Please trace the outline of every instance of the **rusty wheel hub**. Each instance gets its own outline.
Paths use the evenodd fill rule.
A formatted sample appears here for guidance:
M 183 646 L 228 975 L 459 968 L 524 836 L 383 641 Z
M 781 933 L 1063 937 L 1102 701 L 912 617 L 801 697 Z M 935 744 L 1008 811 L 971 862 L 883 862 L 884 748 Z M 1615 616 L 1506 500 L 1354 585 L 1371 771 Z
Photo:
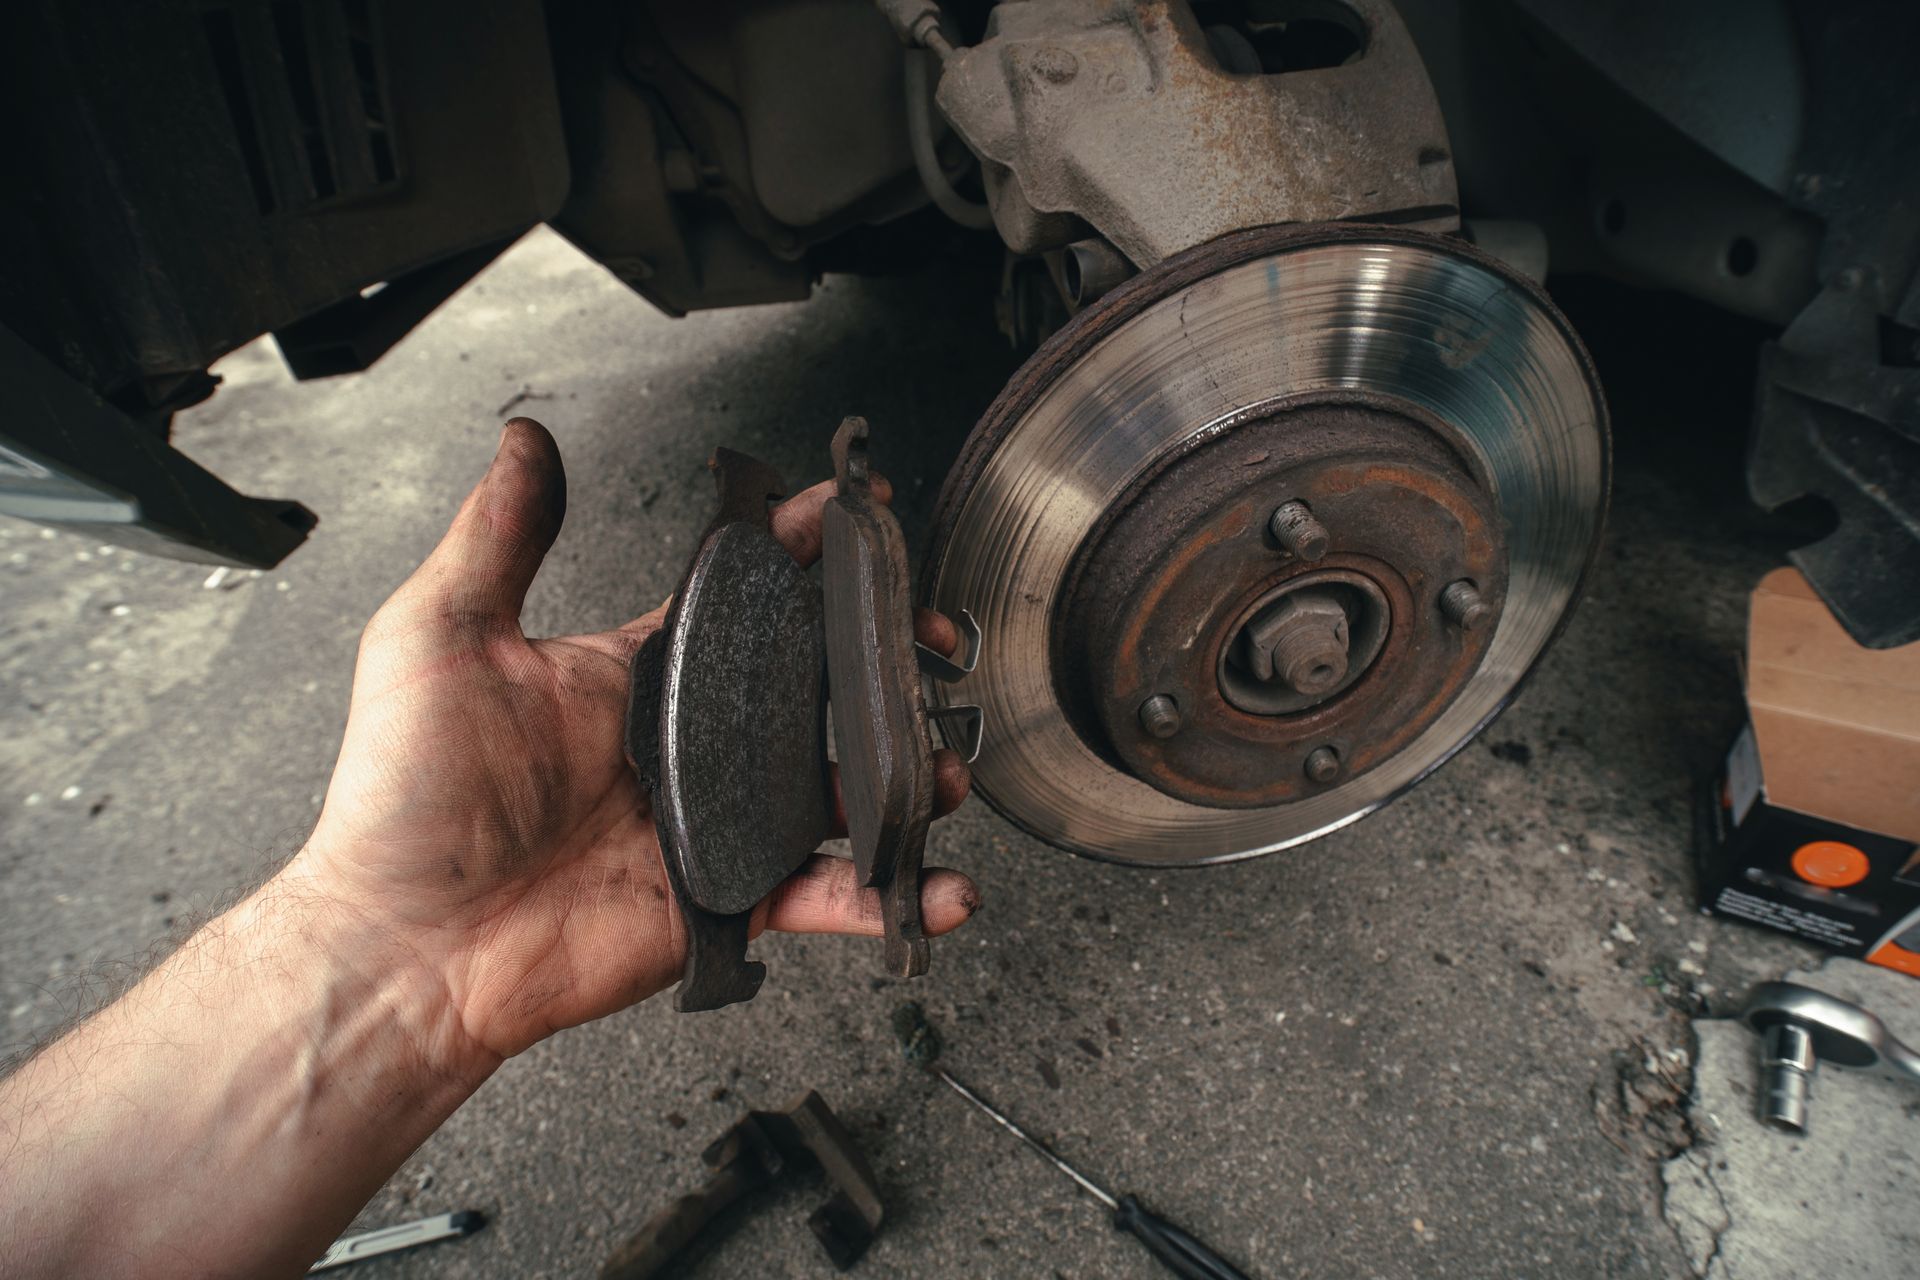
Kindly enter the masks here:
M 1327 784 L 1309 775 L 1306 759 L 1325 746 L 1342 761 L 1336 777 L 1356 777 L 1416 738 L 1471 674 L 1484 654 L 1492 627 L 1466 631 L 1448 621 L 1438 601 L 1447 585 L 1466 579 L 1497 602 L 1505 589 L 1505 558 L 1494 504 L 1444 428 L 1348 397 L 1252 413 L 1139 482 L 1081 549 L 1054 635 L 1062 698 L 1082 735 L 1157 790 L 1193 804 L 1253 809 L 1288 802 Z M 1306 512 L 1325 535 L 1294 552 L 1276 537 L 1274 512 Z M 1163 736 L 1144 729 L 1137 709 L 1151 697 L 1168 697 L 1180 712 L 1180 730 Z
M 1381 805 L 1456 751 L 1504 705 L 1566 616 L 1597 541 L 1606 487 L 1605 415 L 1589 365 L 1563 321 L 1533 286 L 1458 243 L 1418 232 L 1376 227 L 1293 227 L 1237 233 L 1158 265 L 1084 311 L 1018 373 L 971 438 L 941 498 L 928 596 L 938 608 L 971 610 L 984 629 L 983 662 L 950 696 L 983 705 L 988 745 L 975 770 L 979 789 L 1015 822 L 1066 848 L 1121 861 L 1167 864 L 1239 858 L 1311 839 Z

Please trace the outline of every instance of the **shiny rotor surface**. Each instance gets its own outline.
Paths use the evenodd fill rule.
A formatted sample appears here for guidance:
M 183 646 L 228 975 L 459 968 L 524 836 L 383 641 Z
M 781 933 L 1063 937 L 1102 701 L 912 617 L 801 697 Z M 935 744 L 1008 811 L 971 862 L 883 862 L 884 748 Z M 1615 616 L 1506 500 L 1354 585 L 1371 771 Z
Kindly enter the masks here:
M 1482 257 L 1434 237 L 1396 231 L 1371 242 L 1348 231 L 1323 243 L 1302 242 L 1178 286 L 1109 330 L 1041 388 L 972 474 L 942 545 L 931 602 L 948 613 L 970 608 L 983 629 L 983 661 L 963 682 L 937 690 L 942 701 L 983 707 L 988 748 L 974 767 L 975 783 L 1004 814 L 1046 841 L 1096 857 L 1162 866 L 1228 860 L 1279 850 L 1334 830 L 1377 808 L 1443 762 L 1500 710 L 1556 631 L 1575 596 L 1602 526 L 1608 466 L 1604 409 L 1587 363 L 1565 323 L 1533 289 Z M 1485 659 L 1452 705 L 1405 750 L 1370 771 L 1294 803 L 1262 809 L 1224 810 L 1183 803 L 1116 769 L 1080 740 L 1059 705 L 1049 667 L 1049 633 L 1074 553 L 1110 504 L 1159 459 L 1214 433 L 1248 407 L 1323 391 L 1356 391 L 1399 399 L 1448 423 L 1477 457 L 1506 521 L 1511 574 L 1507 601 Z

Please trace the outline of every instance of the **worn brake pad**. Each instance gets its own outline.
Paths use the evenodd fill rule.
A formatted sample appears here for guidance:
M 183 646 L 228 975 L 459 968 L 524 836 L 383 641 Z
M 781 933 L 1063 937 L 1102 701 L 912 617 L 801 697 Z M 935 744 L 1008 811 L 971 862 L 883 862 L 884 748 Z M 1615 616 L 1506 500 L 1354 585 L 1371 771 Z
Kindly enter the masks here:
M 979 631 L 969 614 L 958 618 L 965 648 L 957 661 L 915 645 L 907 548 L 898 521 L 871 493 L 866 421 L 849 417 L 836 434 L 833 449 L 837 493 L 822 510 L 824 597 L 772 535 L 767 502 L 784 490 L 779 477 L 761 462 L 721 448 L 712 457 L 721 509 L 701 542 L 661 627 L 631 661 L 626 753 L 638 779 L 652 794 L 654 820 L 677 908 L 688 928 L 688 960 L 674 1005 L 685 1012 L 751 999 L 764 979 L 765 966 L 745 959 L 750 912 L 827 838 L 833 803 L 825 730 L 829 683 L 841 786 L 858 884 L 882 894 L 886 969 L 900 977 L 925 973 L 929 957 L 919 912 L 920 877 L 935 792 L 928 725 L 936 719 L 969 761 L 979 747 L 981 712 L 977 706 L 929 708 L 921 676 L 956 681 L 978 660 Z
M 750 911 L 826 839 L 832 812 L 825 732 L 825 664 L 820 591 L 771 533 L 767 502 L 785 491 L 777 473 L 752 458 L 721 448 L 710 461 L 719 489 L 720 511 L 699 545 L 663 626 L 632 658 L 626 754 L 642 783 L 650 789 L 655 824 L 673 893 L 688 930 L 688 961 L 674 1004 L 682 1012 L 719 1007 L 753 997 L 764 977 L 764 965 L 744 959 Z
M 915 645 L 906 543 L 892 511 L 872 499 L 867 453 L 868 425 L 863 418 L 845 418 L 832 443 L 837 494 L 824 505 L 822 516 L 826 645 L 842 796 L 858 884 L 882 891 L 886 969 L 900 977 L 926 972 L 929 950 L 921 929 L 918 888 L 935 791 L 927 718 Z

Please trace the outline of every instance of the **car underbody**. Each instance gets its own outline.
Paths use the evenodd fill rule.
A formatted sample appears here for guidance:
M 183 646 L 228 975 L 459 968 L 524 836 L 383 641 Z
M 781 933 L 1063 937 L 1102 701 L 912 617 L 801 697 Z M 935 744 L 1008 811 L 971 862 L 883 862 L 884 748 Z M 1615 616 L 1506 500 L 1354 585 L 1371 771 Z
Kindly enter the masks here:
M 1018 0 L 1004 4 L 794 0 L 722 4 L 277 0 L 61 5 L 44 0 L 15 15 L 8 87 L 29 130 L 4 228 L 16 250 L 0 271 L 0 350 L 18 408 L 0 428 L 0 509 L 168 554 L 269 567 L 299 547 L 316 520 L 297 500 L 242 496 L 166 443 L 170 414 L 215 393 L 217 358 L 266 332 L 298 378 L 363 370 L 529 227 L 546 222 L 666 313 L 804 299 L 824 273 L 905 271 L 955 242 L 1001 254 L 1000 326 L 1031 357 L 983 413 L 947 477 L 918 586 L 924 603 L 978 620 L 981 662 L 934 698 L 982 708 L 978 787 L 1007 817 L 1048 842 L 1094 856 L 1157 865 L 1229 860 L 1283 848 L 1353 821 L 1429 774 L 1500 712 L 1567 619 L 1600 541 L 1609 480 L 1608 411 L 1582 342 L 1540 286 L 1550 267 L 1682 294 L 1764 324 L 1747 471 L 1756 503 L 1824 502 L 1831 531 L 1791 555 L 1857 640 L 1880 648 L 1920 639 L 1920 112 L 1901 62 L 1920 41 L 1920 14 L 1868 3 L 1667 5 L 1556 0 Z

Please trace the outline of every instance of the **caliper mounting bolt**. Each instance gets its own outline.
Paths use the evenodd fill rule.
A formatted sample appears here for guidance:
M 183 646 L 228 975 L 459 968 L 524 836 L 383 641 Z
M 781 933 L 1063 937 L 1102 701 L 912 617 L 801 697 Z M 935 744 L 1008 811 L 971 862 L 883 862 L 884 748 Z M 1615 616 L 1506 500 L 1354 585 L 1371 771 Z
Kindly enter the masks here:
M 1159 739 L 1169 738 L 1178 733 L 1183 724 L 1177 702 L 1170 695 L 1156 694 L 1143 701 L 1138 710 L 1138 716 L 1143 728 L 1152 736 Z
M 1464 631 L 1472 631 L 1486 621 L 1492 614 L 1492 608 L 1484 599 L 1473 582 L 1463 579 L 1450 583 L 1441 593 L 1439 599 L 1440 609 L 1448 621 Z
M 1269 529 L 1280 546 L 1301 560 L 1311 562 L 1320 560 L 1327 552 L 1330 542 L 1330 536 L 1327 530 L 1313 515 L 1306 503 L 1296 500 L 1290 500 L 1280 504 L 1270 516 Z
M 1305 773 L 1310 780 L 1323 784 L 1331 782 L 1338 777 L 1341 770 L 1341 761 L 1338 753 L 1332 746 L 1321 746 L 1309 753 L 1305 762 Z

